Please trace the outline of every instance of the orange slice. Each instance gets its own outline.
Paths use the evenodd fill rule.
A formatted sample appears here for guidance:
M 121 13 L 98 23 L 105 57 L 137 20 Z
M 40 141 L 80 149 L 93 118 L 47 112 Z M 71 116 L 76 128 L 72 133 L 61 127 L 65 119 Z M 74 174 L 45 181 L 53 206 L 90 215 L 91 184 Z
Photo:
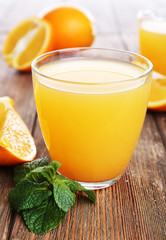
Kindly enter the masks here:
M 46 20 L 35 17 L 32 17 L 25 20 L 16 26 L 8 35 L 3 47 L 3 51 L 2 53 L 5 60 L 7 61 L 8 65 L 12 67 L 17 70 L 23 71 L 27 71 L 31 69 L 31 63 L 33 59 L 41 54 L 45 53 L 45 52 L 53 50 L 53 28 L 51 24 Z
M 13 108 L 13 100 L 8 97 L 1 97 L 0 100 L 0 165 L 14 165 L 28 161 L 30 161 L 34 159 L 36 155 L 36 147 L 33 139 L 27 127 L 23 121 Z
M 158 111 L 166 111 L 166 77 L 164 77 L 162 78 L 153 79 L 152 81 L 151 90 L 148 105 L 148 109 Z

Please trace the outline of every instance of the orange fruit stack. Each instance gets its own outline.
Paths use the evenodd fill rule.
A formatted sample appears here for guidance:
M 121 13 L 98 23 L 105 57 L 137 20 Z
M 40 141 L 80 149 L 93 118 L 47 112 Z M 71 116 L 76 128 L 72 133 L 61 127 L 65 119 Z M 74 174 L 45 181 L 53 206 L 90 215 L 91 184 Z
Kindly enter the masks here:
M 0 165 L 14 165 L 28 161 L 30 161 L 34 159 L 36 155 L 36 147 L 33 139 L 27 127 L 23 121 L 13 108 L 13 100 L 8 97 L 0 97 Z

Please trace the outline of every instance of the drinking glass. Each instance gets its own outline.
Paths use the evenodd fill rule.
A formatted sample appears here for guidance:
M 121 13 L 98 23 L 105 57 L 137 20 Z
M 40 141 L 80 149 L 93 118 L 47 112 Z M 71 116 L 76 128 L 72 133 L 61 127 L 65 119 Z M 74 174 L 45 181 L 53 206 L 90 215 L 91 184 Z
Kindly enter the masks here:
M 89 189 L 96 189 L 108 187 L 114 183 L 119 179 L 129 163 L 139 137 L 145 117 L 151 81 L 152 64 L 149 60 L 138 54 L 120 50 L 112 49 L 82 48 L 74 48 L 55 51 L 41 55 L 34 60 L 32 64 L 32 69 L 34 93 L 38 116 L 43 136 L 52 161 L 57 160 L 62 164 L 59 169 L 59 173 L 79 182 L 85 187 Z
M 153 64 L 154 71 L 153 77 L 157 79 L 156 75 L 162 78 L 162 75 L 166 76 L 166 9 L 162 8 L 164 9 L 149 9 L 141 11 L 140 11 L 138 15 L 139 19 L 139 34 L 140 50 L 141 54 L 148 58 Z

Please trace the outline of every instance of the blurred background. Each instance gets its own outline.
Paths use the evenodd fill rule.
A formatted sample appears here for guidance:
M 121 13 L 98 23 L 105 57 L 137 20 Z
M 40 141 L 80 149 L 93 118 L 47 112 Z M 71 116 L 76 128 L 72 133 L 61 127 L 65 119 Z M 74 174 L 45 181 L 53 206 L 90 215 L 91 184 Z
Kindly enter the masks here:
M 61 226 L 44 237 L 37 237 L 28 231 L 19 215 L 13 213 L 8 203 L 7 195 L 13 184 L 13 178 L 12 169 L 0 167 L 0 192 L 1 196 L 0 213 L 1 218 L 0 223 L 0 239 L 7 239 L 6 236 L 10 239 L 32 239 L 30 240 L 44 239 L 61 239 L 139 239 L 156 240 L 165 239 L 165 221 L 164 205 L 165 173 L 166 125 L 166 116 L 165 112 L 156 112 L 148 111 L 141 136 L 128 169 L 119 182 L 108 189 L 97 193 L 98 200 L 95 206 L 83 203 L 87 200 L 78 198 L 78 202 Z M 139 53 L 138 22 L 137 14 L 141 10 L 152 8 L 166 8 L 166 0 L 75 0 L 71 1 L 41 0 L 0 0 L 0 52 L 2 56 L 2 47 L 9 32 L 13 27 L 26 18 L 32 16 L 40 16 L 41 12 L 51 6 L 55 6 L 60 3 L 71 3 L 85 8 L 94 16 L 97 30 L 97 35 L 92 46 L 123 49 Z M 39 157 L 47 155 L 47 151 L 41 134 L 34 101 L 31 72 L 27 73 L 21 73 L 10 67 L 9 67 L 1 55 L 0 60 L 0 96 L 9 96 L 15 101 L 15 108 L 27 125 L 35 140 Z M 155 39 L 153 42 L 159 47 L 164 58 L 159 59 L 165 63 L 165 57 L 166 53 L 163 50 L 165 46 L 165 39 L 162 46 Z M 164 91 L 163 98 L 166 96 Z M 68 235 L 73 236 L 68 238 Z M 87 215 L 89 219 L 87 222 Z
M 71 1 L 39 0 L 32 1 L 20 0 L 0 0 L 0 31 L 6 31 L 10 30 L 13 26 L 26 17 L 38 15 L 44 9 L 51 5 L 55 5 L 57 3 L 72 3 L 76 4 L 81 5 L 91 12 L 95 18 L 98 32 L 103 34 L 107 33 L 111 33 L 121 31 L 137 32 L 137 12 L 142 9 L 151 8 L 162 7 L 160 8 L 166 7 L 166 0 L 75 0 Z
M 111 47 L 128 50 L 132 51 L 139 52 L 138 29 L 138 19 L 137 15 L 140 10 L 150 8 L 162 8 L 166 7 L 166 0 L 77 0 L 69 1 L 61 0 L 63 1 L 47 0 L 28 0 L 30 1 L 22 0 L 0 0 L 0 43 L 1 47 L 5 40 L 7 33 L 17 24 L 27 17 L 34 16 L 40 16 L 41 12 L 51 6 L 56 6 L 56 4 L 65 3 L 71 3 L 76 5 L 81 6 L 90 11 L 95 18 L 95 22 L 97 29 L 97 36 L 94 41 L 93 46 L 98 47 Z

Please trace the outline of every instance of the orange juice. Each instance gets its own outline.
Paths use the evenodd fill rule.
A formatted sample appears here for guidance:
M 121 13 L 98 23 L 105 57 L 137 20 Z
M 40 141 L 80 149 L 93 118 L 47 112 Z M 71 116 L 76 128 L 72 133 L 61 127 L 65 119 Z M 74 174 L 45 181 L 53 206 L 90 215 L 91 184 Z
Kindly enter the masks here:
M 140 134 L 146 112 L 150 82 L 145 76 L 139 79 L 131 80 L 134 78 L 144 74 L 145 70 L 138 66 L 133 64 L 110 60 L 79 59 L 75 60 L 70 59 L 68 60 L 60 60 L 40 66 L 38 71 L 44 75 L 38 75 L 34 72 L 33 75 L 35 99 L 40 123 L 43 135 L 52 160 L 56 160 L 61 163 L 60 172 L 69 178 L 83 182 L 99 182 L 117 178 L 123 173 L 132 155 Z M 44 74 L 50 77 L 45 79 Z
M 160 19 L 142 19 L 140 22 L 139 32 L 140 42 L 140 48 L 141 54 L 148 58 L 153 64 L 154 70 L 160 73 L 161 74 L 166 75 L 166 20 Z

